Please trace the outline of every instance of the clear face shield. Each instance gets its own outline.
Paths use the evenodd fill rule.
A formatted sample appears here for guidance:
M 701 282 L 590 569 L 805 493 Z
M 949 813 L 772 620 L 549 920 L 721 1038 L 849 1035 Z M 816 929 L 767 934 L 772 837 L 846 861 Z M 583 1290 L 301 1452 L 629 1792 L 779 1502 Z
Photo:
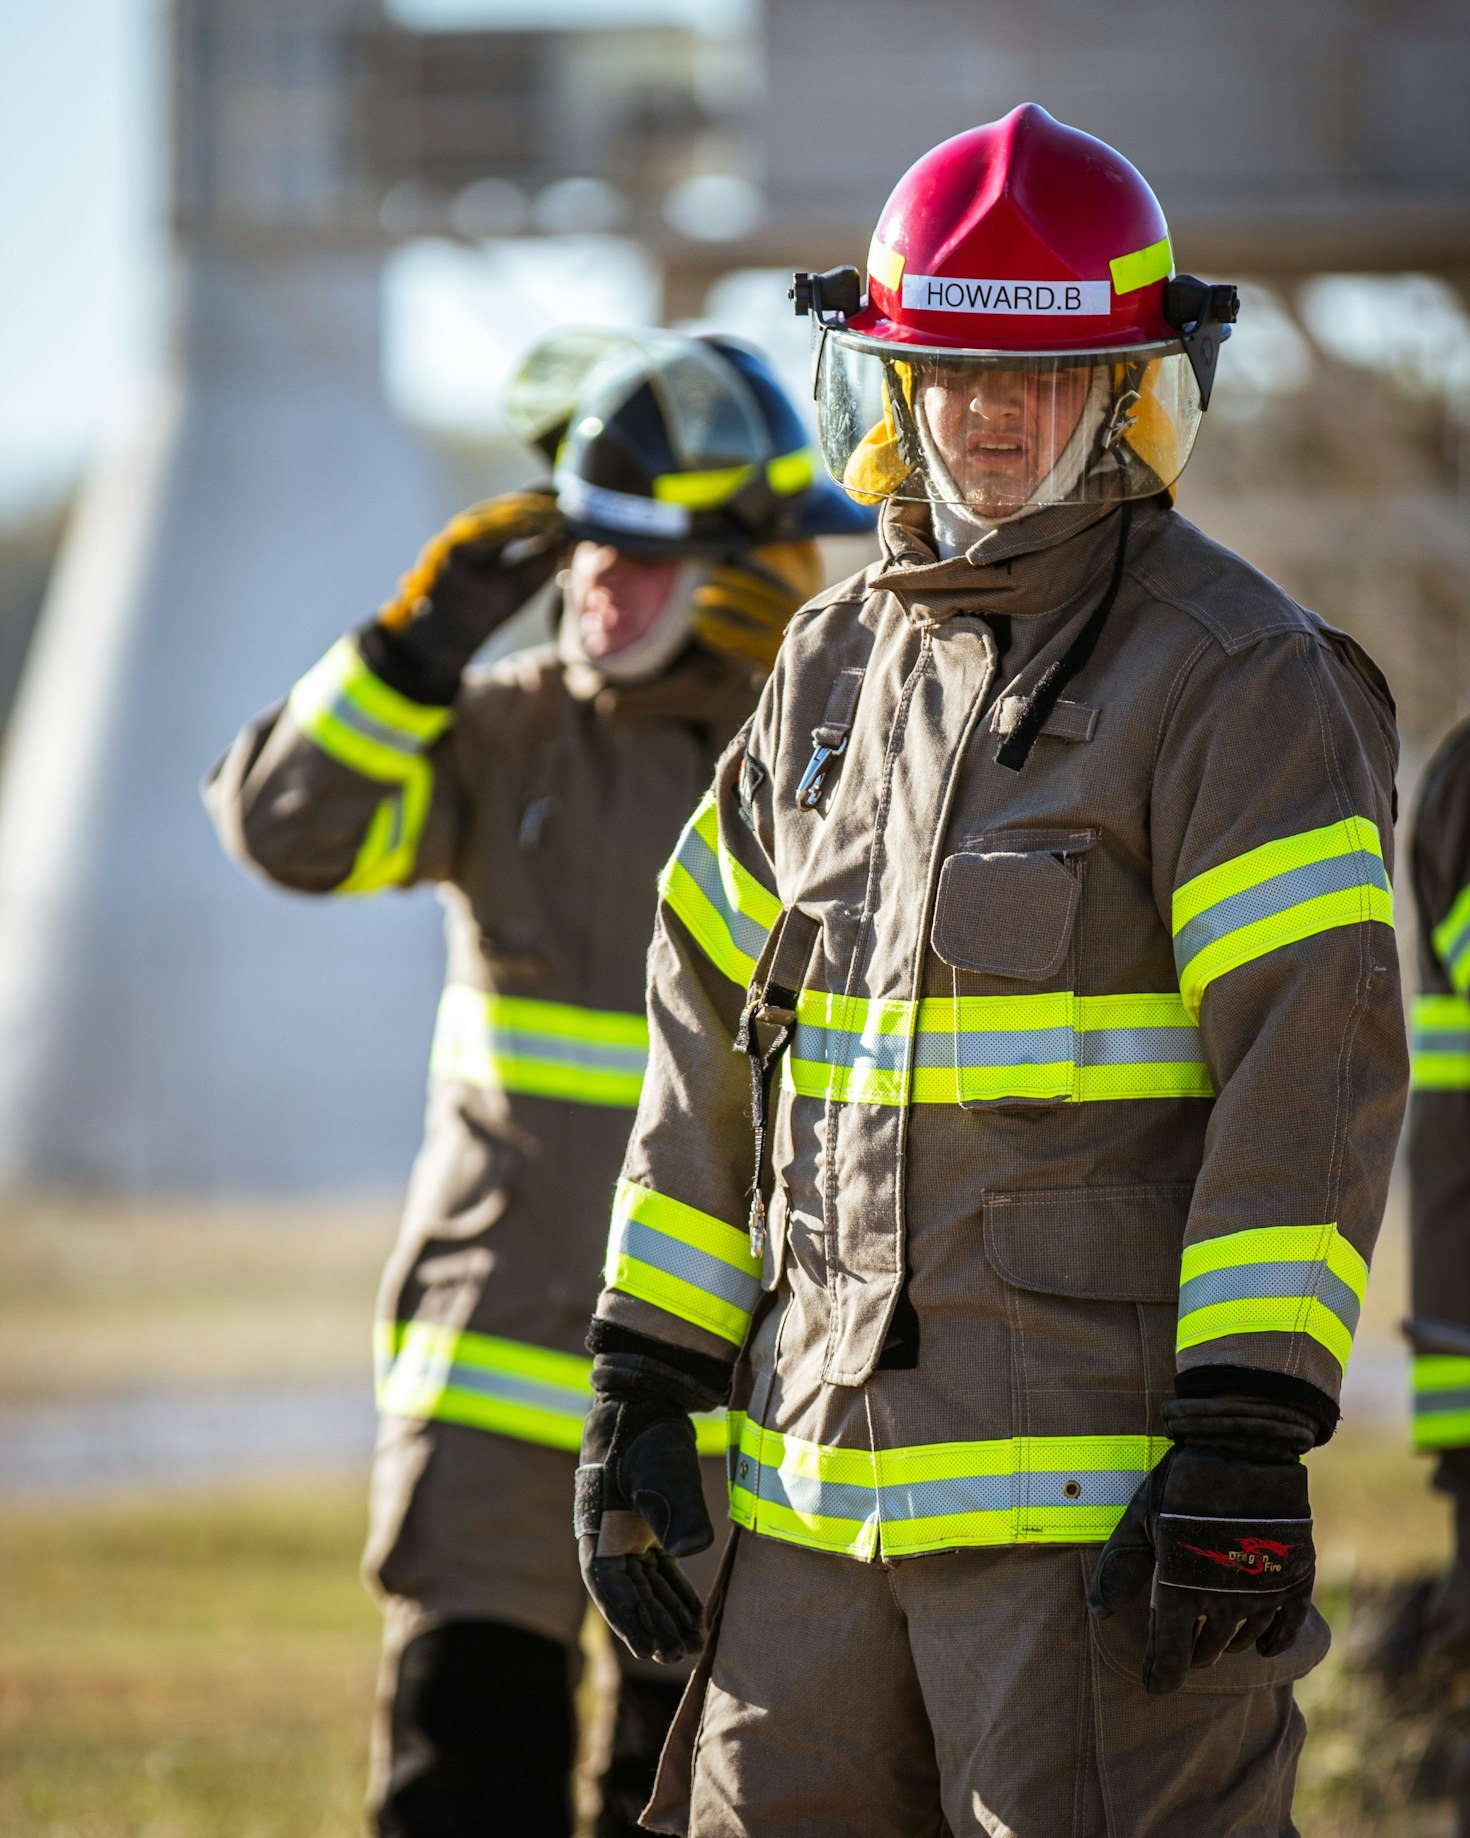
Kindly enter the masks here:
M 1198 386 L 1181 344 L 1158 344 L 1115 353 L 1024 354 L 963 352 L 889 344 L 830 327 L 822 329 L 816 383 L 822 453 L 831 476 L 862 502 L 890 498 L 954 507 L 988 523 L 1000 523 L 1048 506 L 1147 497 L 1174 483 L 1189 457 L 1202 414 Z

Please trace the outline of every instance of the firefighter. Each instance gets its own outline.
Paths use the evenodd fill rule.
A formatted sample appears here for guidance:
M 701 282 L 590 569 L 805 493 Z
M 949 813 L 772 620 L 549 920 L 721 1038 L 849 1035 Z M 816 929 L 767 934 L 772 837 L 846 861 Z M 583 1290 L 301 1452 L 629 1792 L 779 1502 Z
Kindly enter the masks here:
M 1302 1727 L 1291 1684 L 1322 1657 L 1304 1452 L 1330 1438 L 1400 1124 L 1408 1069 L 1389 893 L 1396 727 L 1384 679 L 1358 648 L 1172 509 L 1236 294 L 1174 273 L 1166 223 L 1146 182 L 1118 153 L 1028 105 L 931 150 L 902 179 L 879 220 L 866 270 L 797 277 L 795 297 L 816 319 L 818 416 L 827 466 L 858 497 L 882 501 L 880 560 L 797 615 L 752 722 L 734 742 L 665 873 L 650 963 L 650 1063 L 616 1199 L 574 1513 L 584 1577 L 632 1651 L 702 1656 L 672 1729 L 645 1825 L 698 1838 L 1286 1834 Z M 677 1561 L 708 1542 L 690 1416 L 729 1398 L 731 1546 L 704 1618 Z
M 383 1278 L 376 1331 L 380 1431 L 365 1570 L 385 1605 L 385 1647 L 370 1803 L 381 1838 L 476 1838 L 492 1828 L 532 1838 L 568 1833 L 575 1655 L 586 1602 L 564 1520 L 583 1415 L 591 1400 L 583 1338 L 597 1288 L 607 1209 L 647 1053 L 642 983 L 658 873 L 722 751 L 752 709 L 790 614 L 823 580 L 815 535 L 870 530 L 873 521 L 824 478 L 794 410 L 764 360 L 734 341 L 660 334 L 625 340 L 567 334 L 533 355 L 511 393 L 519 425 L 556 459 L 552 485 L 495 498 L 460 515 L 429 545 L 381 614 L 336 645 L 277 708 L 248 725 L 215 772 L 205 794 L 226 849 L 280 885 L 313 894 L 347 894 L 436 882 L 447 905 L 448 970 L 432 1050 L 427 1120 L 400 1238 Z M 624 1672 L 599 1833 L 632 1831 L 680 1686 L 636 1662 Z M 472 654 L 556 572 L 561 589 L 557 642 L 465 677 Z M 723 1424 L 704 1425 L 700 1449 L 723 1452 Z
M 1470 722 L 1449 735 L 1426 774 L 1415 817 L 1412 856 L 1421 991 L 1413 1006 L 1412 1087 L 1408 1135 L 1412 1252 L 1412 1315 L 1407 1325 L 1413 1351 L 1414 1441 L 1417 1448 L 1439 1454 L 1434 1485 L 1454 1502 L 1455 1556 L 1428 1604 L 1428 1656 L 1462 1670 L 1470 1666 L 1470 998 Z

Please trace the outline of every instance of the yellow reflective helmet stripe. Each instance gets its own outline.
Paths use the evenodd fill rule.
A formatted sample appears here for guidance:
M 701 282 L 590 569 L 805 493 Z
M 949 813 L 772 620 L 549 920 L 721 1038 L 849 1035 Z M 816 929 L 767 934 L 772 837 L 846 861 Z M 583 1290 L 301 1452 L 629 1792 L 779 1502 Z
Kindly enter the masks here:
M 441 996 L 430 1061 L 433 1076 L 480 1087 L 609 1107 L 636 1108 L 647 1064 L 648 1034 L 646 1016 L 497 994 L 451 983 Z
M 1187 1244 L 1182 1255 L 1177 1350 L 1182 1351 L 1228 1337 L 1265 1333 L 1306 1334 L 1325 1348 L 1345 1371 L 1366 1290 L 1368 1265 L 1334 1223 L 1251 1228 Z
M 1139 1484 L 1170 1446 L 1165 1438 L 1142 1436 L 1029 1436 L 884 1449 L 832 1448 L 765 1429 L 743 1412 L 729 1413 L 731 1518 L 744 1528 L 791 1543 L 861 1559 L 908 1556 L 954 1548 L 1039 1543 L 1101 1543 L 1112 1533 Z
M 756 467 L 752 462 L 733 467 L 658 475 L 653 482 L 652 495 L 656 501 L 678 505 L 692 511 L 719 509 L 734 497 L 755 477 Z M 815 456 L 811 448 L 805 447 L 773 458 L 764 465 L 764 476 L 772 491 L 779 496 L 790 496 L 809 489 L 816 474 Z
M 1336 823 L 1269 842 L 1200 874 L 1178 888 L 1173 897 L 1174 954 L 1185 1004 L 1196 1015 L 1207 987 L 1218 977 L 1282 947 L 1335 928 L 1370 921 L 1393 924 L 1392 899 L 1377 828 L 1371 820 L 1356 816 Z
M 746 1231 L 663 1193 L 626 1180 L 618 1181 L 604 1274 L 608 1286 L 646 1301 L 737 1345 L 743 1341 L 760 1287 L 761 1261 L 751 1255 Z
M 1413 1359 L 1413 1443 L 1419 1449 L 1439 1449 L 1470 1445 L 1470 1357 L 1420 1354 Z
M 1458 895 L 1448 915 L 1432 932 L 1432 943 L 1456 991 L 1463 995 L 1470 994 L 1470 886 L 1466 886 Z
M 1421 995 L 1413 1001 L 1411 1024 L 1412 1037 L 1411 1086 L 1422 1091 L 1470 1090 L 1470 1001 L 1460 995 Z
M 369 779 L 395 788 L 378 806 L 356 855 L 352 871 L 335 891 L 345 894 L 370 893 L 410 878 L 432 799 L 433 769 L 424 755 L 451 724 L 452 709 L 422 705 L 398 693 L 370 672 L 351 638 L 343 638 L 295 685 L 288 700 L 289 711 L 301 730 L 331 759 Z
M 1173 261 L 1170 239 L 1167 235 L 1157 242 L 1143 249 L 1112 259 L 1109 265 L 1114 292 L 1120 295 L 1134 291 L 1160 279 L 1167 278 L 1172 271 Z
M 871 240 L 868 254 L 867 268 L 869 276 L 890 291 L 898 291 L 906 263 L 905 257 L 885 243 L 875 234 Z
M 781 911 L 780 901 L 732 856 L 720 836 L 715 796 L 711 791 L 701 801 L 659 879 L 659 894 L 686 927 L 700 948 L 722 973 L 740 985 L 748 985 L 770 929 Z
M 563 1450 L 576 1451 L 580 1445 L 583 1421 L 592 1401 L 589 1358 L 425 1321 L 377 1322 L 374 1333 L 377 1409 L 384 1415 L 451 1422 Z M 723 1411 L 694 1418 L 699 1454 L 714 1457 L 725 1452 L 727 1434 Z

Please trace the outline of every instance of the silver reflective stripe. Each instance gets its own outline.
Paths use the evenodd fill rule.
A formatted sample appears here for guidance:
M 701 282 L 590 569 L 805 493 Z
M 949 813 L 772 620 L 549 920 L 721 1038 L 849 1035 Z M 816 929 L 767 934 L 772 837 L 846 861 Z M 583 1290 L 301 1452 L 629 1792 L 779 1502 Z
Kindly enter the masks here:
M 760 1280 L 708 1253 L 627 1217 L 614 1215 L 611 1256 L 625 1254 L 749 1313 L 754 1307 L 760 1291 Z
M 1463 1031 L 1420 1024 L 1414 1030 L 1414 1046 L 1418 1051 L 1446 1054 L 1470 1054 L 1470 1030 Z
M 1087 1065 L 1107 1065 L 1205 1063 L 1199 1029 L 1189 1026 L 1080 1029 L 1076 1034 L 1078 1062 Z
M 1414 1411 L 1416 1415 L 1430 1415 L 1470 1409 L 1470 1388 L 1459 1388 L 1451 1390 L 1418 1391 L 1414 1396 Z
M 587 1071 L 644 1073 L 647 1062 L 647 1050 L 634 1046 L 620 1046 L 548 1033 L 508 1028 L 497 1020 L 489 1023 L 489 1046 L 492 1054 L 512 1058 L 518 1057 L 563 1064 Z
M 1254 886 L 1221 899 L 1187 922 L 1173 940 L 1175 960 L 1180 974 L 1202 950 L 1243 927 L 1285 911 L 1310 899 L 1371 884 L 1387 894 L 1391 889 L 1382 860 L 1363 851 L 1352 851 L 1287 869 Z
M 752 959 L 759 959 L 769 935 L 769 929 L 748 917 L 730 903 L 721 875 L 717 853 L 692 825 L 687 832 L 677 859 L 724 921 L 737 948 Z
M 1358 1322 L 1361 1304 L 1351 1288 L 1325 1266 L 1309 1262 L 1281 1262 L 1237 1265 L 1201 1273 L 1181 1283 L 1179 1313 L 1181 1319 L 1196 1310 L 1215 1304 L 1258 1299 L 1300 1299 L 1305 1303 L 1315 1298 L 1327 1307 L 1352 1333 Z
M 323 701 L 324 712 L 363 738 L 410 758 L 416 758 L 428 743 L 405 731 L 380 722 L 353 700 L 347 690 L 339 688 Z
M 1026 1474 L 966 1476 L 900 1485 L 883 1485 L 879 1490 L 880 1516 L 887 1520 L 928 1518 L 963 1512 L 1009 1510 L 1019 1507 L 1127 1506 L 1143 1477 L 1141 1471 L 1098 1471 L 1054 1473 L 1032 1471 Z
M 443 1382 L 446 1388 L 460 1390 L 581 1418 L 585 1416 L 591 1401 L 590 1387 L 576 1389 L 539 1383 L 507 1372 L 456 1363 L 450 1366 Z
M 906 1067 L 908 1039 L 902 1033 L 861 1035 L 846 1029 L 825 1027 L 816 1022 L 798 1021 L 790 1050 L 794 1059 L 848 1068 L 869 1068 L 883 1072 L 901 1073 Z M 952 1063 L 949 1044 L 954 1037 L 938 1036 L 944 1051 L 937 1063 L 947 1066 Z M 920 1065 L 924 1063 L 921 1047 Z

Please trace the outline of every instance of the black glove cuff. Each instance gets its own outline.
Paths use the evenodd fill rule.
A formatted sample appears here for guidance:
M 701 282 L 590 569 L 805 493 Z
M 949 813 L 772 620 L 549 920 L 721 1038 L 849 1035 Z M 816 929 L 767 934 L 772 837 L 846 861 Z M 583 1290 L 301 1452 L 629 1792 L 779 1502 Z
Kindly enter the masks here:
M 654 1361 L 681 1374 L 713 1395 L 715 1405 L 725 1402 L 729 1395 L 734 1369 L 734 1364 L 676 1346 L 599 1317 L 593 1317 L 585 1343 L 588 1352 L 595 1356 L 603 1354 L 625 1354 Z
M 369 670 L 389 687 L 410 700 L 432 707 L 448 707 L 457 696 L 462 672 L 473 651 L 460 655 L 462 647 L 445 644 L 430 612 L 398 630 L 390 630 L 374 620 L 359 628 L 356 634 L 358 650 Z
M 1215 1398 L 1168 1400 L 1161 1409 L 1166 1431 L 1175 1444 L 1224 1458 L 1278 1464 L 1293 1464 L 1316 1443 L 1316 1423 L 1310 1415 L 1290 1407 L 1249 1398 Z
M 593 1390 L 600 1396 L 642 1404 L 652 1403 L 665 1404 L 689 1415 L 718 1408 L 724 1401 L 724 1395 L 714 1391 L 660 1360 L 629 1353 L 604 1353 L 595 1356 L 591 1376 Z
M 1300 1378 L 1267 1369 L 1214 1365 L 1194 1367 L 1178 1372 L 1174 1388 L 1179 1399 L 1203 1399 L 1227 1396 L 1263 1399 L 1306 1414 L 1314 1424 L 1317 1447 L 1331 1439 L 1340 1417 L 1338 1405 L 1316 1386 Z

